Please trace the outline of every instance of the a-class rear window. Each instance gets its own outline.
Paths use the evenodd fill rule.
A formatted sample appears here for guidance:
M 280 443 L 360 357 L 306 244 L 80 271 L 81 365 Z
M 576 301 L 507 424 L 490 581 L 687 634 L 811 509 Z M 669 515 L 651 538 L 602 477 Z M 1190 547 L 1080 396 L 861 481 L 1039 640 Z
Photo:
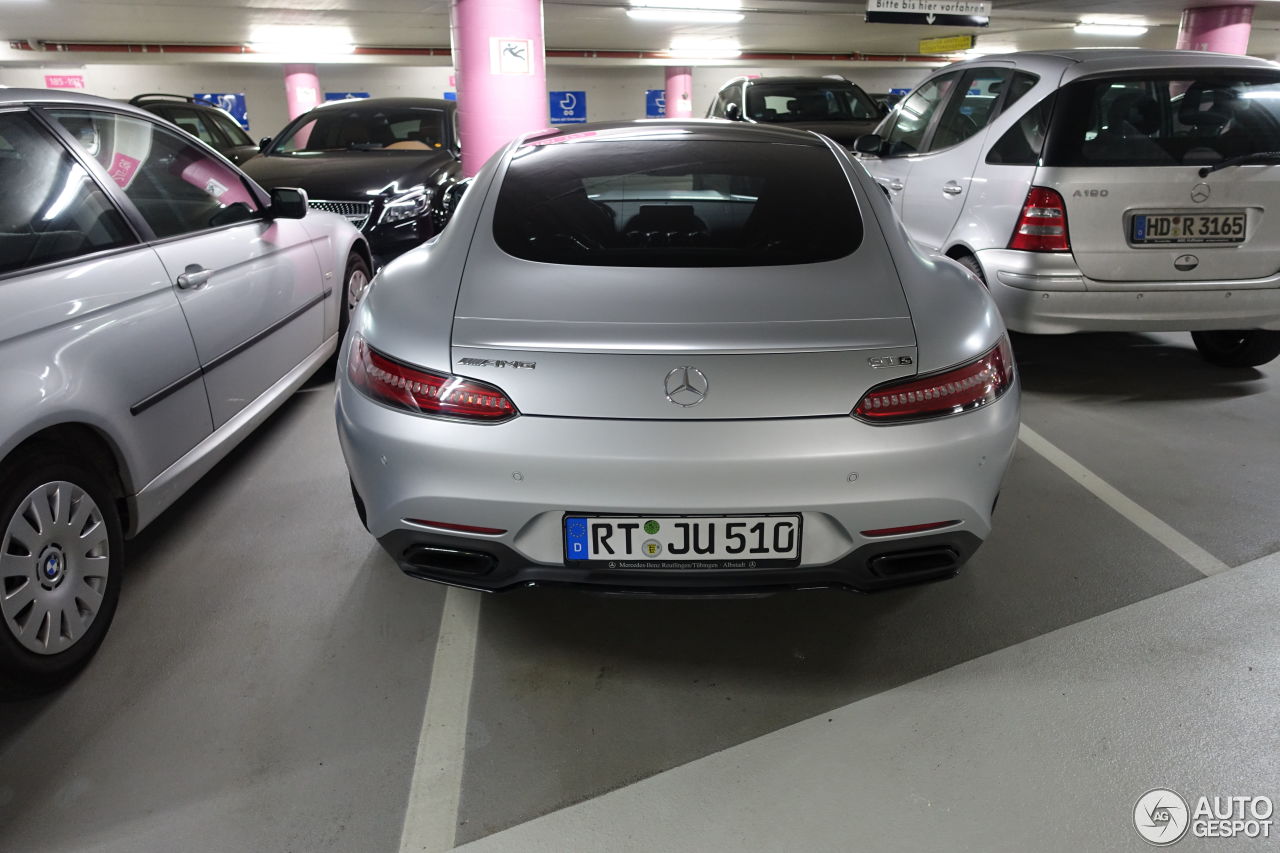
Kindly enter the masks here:
M 503 251 L 523 259 L 558 264 L 643 267 L 721 267 L 815 263 L 850 255 L 861 243 L 863 226 L 849 181 L 834 155 L 824 147 L 770 143 L 654 140 L 528 145 L 514 154 L 497 200 L 493 235 Z
M 1208 69 L 1110 77 L 1073 82 L 1059 92 L 1044 163 L 1051 166 L 1152 166 L 1209 165 L 1239 155 L 1280 150 L 1280 75 L 1273 72 Z

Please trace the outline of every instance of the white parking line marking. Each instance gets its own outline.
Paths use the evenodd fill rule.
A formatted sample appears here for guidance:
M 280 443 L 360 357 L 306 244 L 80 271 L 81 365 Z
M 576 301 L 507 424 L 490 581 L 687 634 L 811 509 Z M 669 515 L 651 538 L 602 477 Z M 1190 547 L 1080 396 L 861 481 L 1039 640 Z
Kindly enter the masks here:
M 472 686 L 482 593 L 449 587 L 446 594 L 417 750 L 413 775 L 400 843 L 400 853 L 441 853 L 455 847 L 470 697 Z
M 1018 436 L 1026 445 L 1081 485 L 1105 503 L 1195 568 L 1207 576 L 1227 571 L 1230 567 L 1126 496 L 1023 423 Z

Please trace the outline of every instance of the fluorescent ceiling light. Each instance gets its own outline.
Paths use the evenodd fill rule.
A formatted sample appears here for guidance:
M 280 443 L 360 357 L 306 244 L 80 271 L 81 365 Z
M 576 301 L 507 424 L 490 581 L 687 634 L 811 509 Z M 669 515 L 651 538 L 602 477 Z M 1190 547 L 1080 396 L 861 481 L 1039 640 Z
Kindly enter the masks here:
M 734 23 L 742 21 L 745 16 L 740 12 L 712 9 L 641 7 L 627 10 L 627 15 L 634 20 L 691 23 Z
M 667 54 L 674 58 L 701 59 L 722 59 L 735 58 L 741 55 L 742 51 L 740 45 L 737 41 L 725 39 L 709 39 L 694 37 L 678 37 L 673 39 Z
M 254 52 L 269 53 L 319 55 L 350 54 L 355 50 L 350 30 L 340 27 L 310 26 L 264 26 L 253 29 L 248 47 Z
M 637 9 L 644 8 L 671 9 L 737 11 L 741 11 L 741 0 L 630 0 L 630 6 Z
M 1087 22 L 1080 22 L 1073 28 L 1077 34 L 1086 35 L 1123 36 L 1134 37 L 1147 33 L 1148 27 L 1139 25 Z

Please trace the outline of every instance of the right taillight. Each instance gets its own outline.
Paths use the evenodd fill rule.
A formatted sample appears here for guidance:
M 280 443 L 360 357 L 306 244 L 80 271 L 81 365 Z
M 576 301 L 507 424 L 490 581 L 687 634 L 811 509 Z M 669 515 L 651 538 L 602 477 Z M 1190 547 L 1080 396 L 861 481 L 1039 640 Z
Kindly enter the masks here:
M 500 389 L 471 379 L 415 368 L 392 360 L 375 351 L 358 335 L 353 335 L 348 360 L 348 375 L 355 387 L 373 399 L 393 407 L 418 414 L 476 421 L 495 422 L 507 420 L 519 414 L 514 405 Z
M 1008 337 L 1002 337 L 999 343 L 976 360 L 938 374 L 895 382 L 872 389 L 859 402 L 852 415 L 870 423 L 890 423 L 920 420 L 961 413 L 987 405 L 998 399 L 1012 386 L 1014 375 L 1014 360 Z
M 1009 249 L 1042 252 L 1061 252 L 1070 251 L 1065 204 L 1061 195 L 1055 190 L 1042 187 L 1032 187 L 1028 193 L 1008 246 Z

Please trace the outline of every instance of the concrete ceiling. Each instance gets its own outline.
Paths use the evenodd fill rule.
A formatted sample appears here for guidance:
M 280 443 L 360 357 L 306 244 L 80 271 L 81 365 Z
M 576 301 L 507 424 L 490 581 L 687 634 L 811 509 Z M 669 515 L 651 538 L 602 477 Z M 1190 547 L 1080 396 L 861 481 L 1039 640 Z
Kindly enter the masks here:
M 638 22 L 625 16 L 625 0 L 544 0 L 545 40 L 548 48 L 651 51 L 666 49 L 674 35 L 701 35 L 736 39 L 746 51 L 901 54 L 917 54 L 919 39 L 968 32 L 977 34 L 979 49 L 1025 49 L 1102 46 L 1173 47 L 1183 3 L 1164 0 L 1130 0 L 1122 6 L 1105 0 L 994 0 L 990 27 L 970 29 L 864 23 L 865 0 L 742 0 L 746 18 L 734 25 L 678 25 Z M 163 44 L 242 44 L 251 40 L 255 28 L 266 25 L 323 25 L 348 28 L 356 45 L 374 47 L 449 47 L 449 0 L 51 0 L 0 0 L 0 39 L 39 42 L 105 42 Z M 1142 38 L 1083 37 L 1073 32 L 1073 24 L 1089 15 L 1115 15 L 1119 10 L 1152 26 Z M 1280 2 L 1258 2 L 1250 51 L 1270 59 L 1280 54 Z M 1230 5 L 1229 0 L 1195 0 L 1194 5 Z M 187 55 L 182 61 L 197 61 L 197 55 Z

